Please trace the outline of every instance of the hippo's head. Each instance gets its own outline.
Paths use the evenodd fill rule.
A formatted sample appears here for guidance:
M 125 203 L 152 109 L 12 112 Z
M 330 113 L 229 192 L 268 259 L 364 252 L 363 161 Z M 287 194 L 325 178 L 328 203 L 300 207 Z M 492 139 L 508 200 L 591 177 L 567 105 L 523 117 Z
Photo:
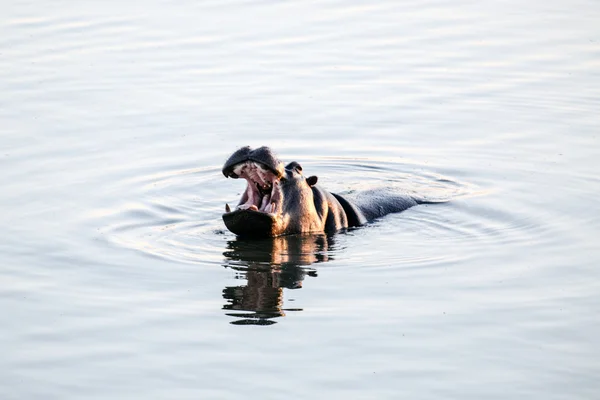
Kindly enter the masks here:
M 240 236 L 251 237 L 273 237 L 286 234 L 315 231 L 322 231 L 323 226 L 315 207 L 312 187 L 317 183 L 317 176 L 312 176 L 305 178 L 302 174 L 302 167 L 296 162 L 291 162 L 285 168 L 269 147 L 261 147 L 253 150 L 249 147 L 243 147 L 230 156 L 223 166 L 222 172 L 226 177 L 247 179 L 247 187 L 234 211 L 226 204 L 226 211 L 223 215 L 224 223 L 230 231 Z

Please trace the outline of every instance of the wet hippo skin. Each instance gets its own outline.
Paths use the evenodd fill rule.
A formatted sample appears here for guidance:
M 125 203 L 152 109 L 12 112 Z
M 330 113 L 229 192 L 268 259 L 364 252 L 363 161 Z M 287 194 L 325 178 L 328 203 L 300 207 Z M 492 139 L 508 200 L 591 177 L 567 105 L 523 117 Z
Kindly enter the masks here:
M 274 237 L 284 235 L 314 232 L 329 233 L 362 225 L 388 214 L 399 212 L 426 201 L 407 195 L 384 189 L 366 191 L 342 195 L 329 192 L 317 185 L 318 178 L 314 176 L 305 177 L 299 163 L 294 161 L 284 165 L 270 148 L 264 147 L 253 149 L 247 146 L 239 149 L 230 156 L 223 166 L 222 172 L 226 177 L 247 179 L 247 186 L 236 208 L 232 211 L 228 204 L 222 218 L 229 230 L 239 236 L 248 237 Z

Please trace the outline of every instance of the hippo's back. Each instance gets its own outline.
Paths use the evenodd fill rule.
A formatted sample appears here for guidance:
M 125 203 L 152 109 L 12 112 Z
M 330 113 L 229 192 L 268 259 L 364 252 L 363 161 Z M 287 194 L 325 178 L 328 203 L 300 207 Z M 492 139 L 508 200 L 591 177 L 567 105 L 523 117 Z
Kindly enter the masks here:
M 403 211 L 411 207 L 421 203 L 421 202 L 409 195 L 400 193 L 390 189 L 382 188 L 356 192 L 343 193 L 339 195 L 358 208 L 368 222 L 391 213 L 395 213 Z

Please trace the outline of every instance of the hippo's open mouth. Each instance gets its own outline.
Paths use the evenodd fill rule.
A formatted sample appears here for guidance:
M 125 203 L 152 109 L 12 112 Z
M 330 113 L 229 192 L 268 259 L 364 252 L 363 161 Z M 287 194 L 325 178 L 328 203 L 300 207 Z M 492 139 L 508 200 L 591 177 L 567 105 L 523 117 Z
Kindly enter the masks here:
M 230 177 L 247 179 L 247 187 L 241 198 L 235 210 L 247 210 L 276 215 L 281 211 L 281 203 L 282 197 L 279 182 L 279 177 L 267 165 L 254 161 L 246 161 L 233 166 L 229 174 Z M 231 213 L 231 209 L 226 204 L 226 211 Z
M 226 162 L 222 171 L 224 175 L 235 179 L 242 178 L 246 179 L 247 186 L 236 208 L 232 211 L 229 205 L 226 205 L 226 211 L 222 218 L 229 230 L 241 236 L 247 235 L 258 236 L 273 236 L 273 231 L 279 215 L 281 214 L 283 197 L 281 192 L 280 181 L 284 171 L 283 165 L 269 148 L 263 147 L 253 150 L 249 147 L 244 147 L 235 152 Z

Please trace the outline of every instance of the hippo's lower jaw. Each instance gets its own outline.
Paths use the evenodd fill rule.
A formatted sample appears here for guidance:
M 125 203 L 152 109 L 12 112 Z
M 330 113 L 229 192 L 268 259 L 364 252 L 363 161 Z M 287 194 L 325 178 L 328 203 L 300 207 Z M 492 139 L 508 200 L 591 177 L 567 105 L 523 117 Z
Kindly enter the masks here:
M 248 236 L 257 237 L 272 237 L 277 236 L 276 226 L 278 225 L 278 219 L 276 215 L 259 211 L 247 209 L 238 209 L 231 212 L 227 212 L 222 215 L 224 223 L 228 229 L 236 235 L 244 237 Z

